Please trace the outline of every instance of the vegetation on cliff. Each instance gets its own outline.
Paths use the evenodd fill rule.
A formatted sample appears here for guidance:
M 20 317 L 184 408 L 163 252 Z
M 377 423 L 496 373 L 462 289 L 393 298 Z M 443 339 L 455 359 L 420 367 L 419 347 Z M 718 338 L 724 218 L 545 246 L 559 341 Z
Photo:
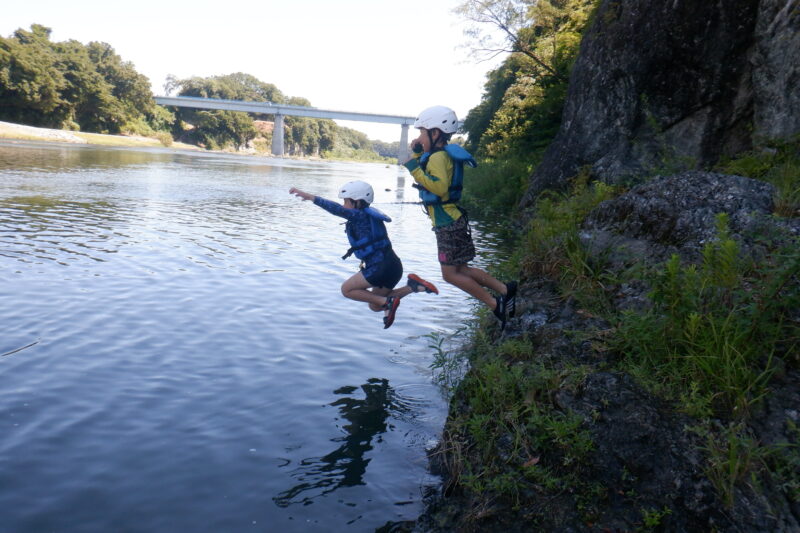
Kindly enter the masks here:
M 468 202 L 467 207 L 478 212 L 505 210 L 519 202 L 527 187 L 527 178 L 558 131 L 570 72 L 578 52 L 581 38 L 598 0 L 554 0 L 535 2 L 517 0 L 487 1 L 469 0 L 457 11 L 477 25 L 470 31 L 476 55 L 486 55 L 500 50 L 512 52 L 498 68 L 488 73 L 481 103 L 468 113 L 463 128 L 468 135 L 467 148 L 481 159 L 481 166 L 470 174 L 470 189 L 480 201 Z M 487 31 L 500 32 L 499 42 L 488 39 Z
M 532 29 L 537 23 L 530 1 L 465 2 L 465 9 L 493 10 L 489 22 L 515 21 L 518 34 L 508 60 L 489 76 L 483 102 L 464 123 L 485 171 L 471 171 L 464 180 L 473 209 L 511 210 L 519 231 L 517 253 L 497 270 L 522 279 L 517 316 L 501 334 L 487 315 L 474 325 L 466 351 L 446 351 L 438 339 L 434 370 L 444 384 L 454 383 L 447 375 L 466 357 L 471 369 L 452 393 L 451 411 L 440 446 L 432 454 L 433 465 L 444 475 L 444 488 L 415 526 L 421 530 L 588 531 L 793 531 L 800 522 L 800 223 L 800 137 L 758 141 L 717 161 L 686 160 L 685 151 L 654 115 L 642 122 L 654 137 L 634 154 L 652 164 L 623 180 L 601 179 L 591 161 L 554 189 L 539 189 L 521 211 L 519 204 L 546 146 L 560 126 L 547 109 L 563 108 L 568 91 L 550 71 L 519 49 L 522 36 L 547 34 L 543 31 L 521 31 L 520 18 Z M 539 69 L 536 81 L 548 76 L 553 84 L 525 94 L 538 96 L 537 105 L 521 108 L 519 76 L 503 77 L 520 63 Z M 609 0 L 596 16 L 611 25 L 626 10 Z M 578 16 L 584 30 L 592 20 L 589 8 Z M 489 125 L 495 123 L 506 137 L 499 144 Z M 535 3 L 568 10 L 577 3 Z M 620 102 L 606 100 L 588 106 L 620 106 Z M 611 91 L 611 87 L 593 87 L 594 94 Z M 503 118 L 504 106 L 517 112 Z M 571 127 L 581 125 L 576 113 Z

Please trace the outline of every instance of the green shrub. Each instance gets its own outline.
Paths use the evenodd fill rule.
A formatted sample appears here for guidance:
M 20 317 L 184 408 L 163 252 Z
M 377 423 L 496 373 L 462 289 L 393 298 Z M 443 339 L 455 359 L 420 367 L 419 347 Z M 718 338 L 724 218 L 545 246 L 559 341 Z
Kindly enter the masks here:
M 173 139 L 170 133 L 164 131 L 160 131 L 155 134 L 156 138 L 160 141 L 162 145 L 166 147 L 170 147 L 173 143 Z
M 724 160 L 717 165 L 716 170 L 723 172 L 757 179 L 771 183 L 776 187 L 776 193 L 774 198 L 775 212 L 778 216 L 791 217 L 800 216 L 800 136 L 784 141 L 770 141 L 759 149 L 741 154 L 733 158 Z
M 652 309 L 642 314 L 624 313 L 613 342 L 631 373 L 662 386 L 668 396 L 685 401 L 684 409 L 696 415 L 706 414 L 709 409 L 722 416 L 746 416 L 751 405 L 766 394 L 768 382 L 774 370 L 773 357 L 791 353 L 798 342 L 798 326 L 789 320 L 789 313 L 800 304 L 800 249 L 795 245 L 757 265 L 741 257 L 736 243 L 727 232 L 727 216 L 718 216 L 718 238 L 704 245 L 702 265 L 682 265 L 678 256 L 673 256 L 652 279 Z
M 503 213 L 508 214 L 514 211 L 525 191 L 534 165 L 528 162 L 512 157 L 504 159 L 492 160 L 481 160 L 477 168 L 465 168 L 464 185 L 464 191 L 461 204 L 470 212 L 480 215 L 484 215 L 492 213 Z
M 536 203 L 535 216 L 529 224 L 529 229 L 523 240 L 524 254 L 520 261 L 523 272 L 530 276 L 545 276 L 558 280 L 563 296 L 575 296 L 585 306 L 595 309 L 607 309 L 604 294 L 604 282 L 609 281 L 604 255 L 591 254 L 579 235 L 580 226 L 590 211 L 602 202 L 618 195 L 618 189 L 601 182 L 588 183 L 588 173 L 584 171 L 575 178 L 571 193 L 560 193 L 548 192 L 542 195 Z

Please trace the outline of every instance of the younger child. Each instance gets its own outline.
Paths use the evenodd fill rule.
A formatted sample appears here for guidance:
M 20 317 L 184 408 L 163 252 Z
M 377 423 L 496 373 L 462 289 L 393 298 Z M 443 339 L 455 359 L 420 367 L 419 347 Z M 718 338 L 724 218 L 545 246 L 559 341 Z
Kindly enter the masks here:
M 344 282 L 341 289 L 344 296 L 354 300 L 368 303 L 371 310 L 378 312 L 384 310 L 384 330 L 393 324 L 401 298 L 413 292 L 438 293 L 437 287 L 413 273 L 408 276 L 407 285 L 398 289 L 394 289 L 403 274 L 402 263 L 393 250 L 385 226 L 385 222 L 391 222 L 390 218 L 378 210 L 368 206 L 374 200 L 374 191 L 368 183 L 361 181 L 353 181 L 345 184 L 339 190 L 338 197 L 343 199 L 343 205 L 308 193 L 293 187 L 288 191 L 304 200 L 308 200 L 332 214 L 346 219 L 345 231 L 351 246 L 343 258 L 344 260 L 352 254 L 362 261 L 361 270 Z
M 505 327 L 507 316 L 514 317 L 517 282 L 502 283 L 482 269 L 469 266 L 469 262 L 475 257 L 475 250 L 466 214 L 457 204 L 461 196 L 464 163 L 474 167 L 478 165 L 470 154 L 457 144 L 448 144 L 449 139 L 459 126 L 455 111 L 444 106 L 435 106 L 423 110 L 413 125 L 421 131 L 419 137 L 411 142 L 413 157 L 404 164 L 414 179 L 427 213 L 431 219 L 436 236 L 439 259 L 443 276 L 446 281 L 480 300 L 490 308 L 501 324 L 501 330 Z M 486 288 L 496 291 L 499 297 L 493 297 Z

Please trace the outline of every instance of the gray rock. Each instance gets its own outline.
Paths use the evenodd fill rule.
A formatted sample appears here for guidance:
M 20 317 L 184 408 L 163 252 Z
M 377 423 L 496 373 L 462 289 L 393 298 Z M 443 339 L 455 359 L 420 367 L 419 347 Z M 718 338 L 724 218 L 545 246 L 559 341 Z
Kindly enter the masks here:
M 761 0 L 756 28 L 756 46 L 751 58 L 755 103 L 754 110 L 755 134 L 770 138 L 785 138 L 797 133 L 800 128 L 800 79 L 800 2 L 796 0 Z
M 572 72 L 560 130 L 532 176 L 521 206 L 529 208 L 544 189 L 561 187 L 584 166 L 589 166 L 594 176 L 612 183 L 667 167 L 702 168 L 714 163 L 723 155 L 731 155 L 751 147 L 759 138 L 786 137 L 800 132 L 800 33 L 797 28 L 800 14 L 797 0 L 721 0 L 717 2 L 674 0 L 667 2 L 603 0 L 593 24 L 582 41 L 580 53 Z
M 603 203 L 591 212 L 584 225 L 589 237 L 595 236 L 616 246 L 623 244 L 636 250 L 639 258 L 648 257 L 660 262 L 670 253 L 679 252 L 688 257 L 695 257 L 704 244 L 716 236 L 716 216 L 725 212 L 729 217 L 729 230 L 745 247 L 750 242 L 742 236 L 753 236 L 764 230 L 763 226 L 771 222 L 773 188 L 770 184 L 746 178 L 701 171 L 689 171 L 677 175 L 661 177 L 639 186 L 616 198 Z M 608 232 L 616 236 L 616 240 L 609 236 Z

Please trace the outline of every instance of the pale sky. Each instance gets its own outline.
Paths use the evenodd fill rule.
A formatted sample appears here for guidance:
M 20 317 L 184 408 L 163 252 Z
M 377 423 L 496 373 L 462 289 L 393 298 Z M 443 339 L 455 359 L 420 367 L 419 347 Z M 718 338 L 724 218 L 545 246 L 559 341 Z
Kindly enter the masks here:
M 89 0 L 5 1 L 0 22 L 0 35 L 7 38 L 18 28 L 28 29 L 33 22 L 52 28 L 51 40 L 103 41 L 111 45 L 122 59 L 133 63 L 137 71 L 150 79 L 155 95 L 164 94 L 163 85 L 168 74 L 183 78 L 244 72 L 277 86 L 285 95 L 306 97 L 317 108 L 410 116 L 431 105 L 446 105 L 454 109 L 461 120 L 480 101 L 487 72 L 498 65 L 502 57 L 483 63 L 469 57 L 463 19 L 452 11 L 462 0 L 270 0 L 226 2 L 199 0 L 116 2 Z M 360 122 L 339 122 L 383 141 L 399 141 L 401 127 Z

